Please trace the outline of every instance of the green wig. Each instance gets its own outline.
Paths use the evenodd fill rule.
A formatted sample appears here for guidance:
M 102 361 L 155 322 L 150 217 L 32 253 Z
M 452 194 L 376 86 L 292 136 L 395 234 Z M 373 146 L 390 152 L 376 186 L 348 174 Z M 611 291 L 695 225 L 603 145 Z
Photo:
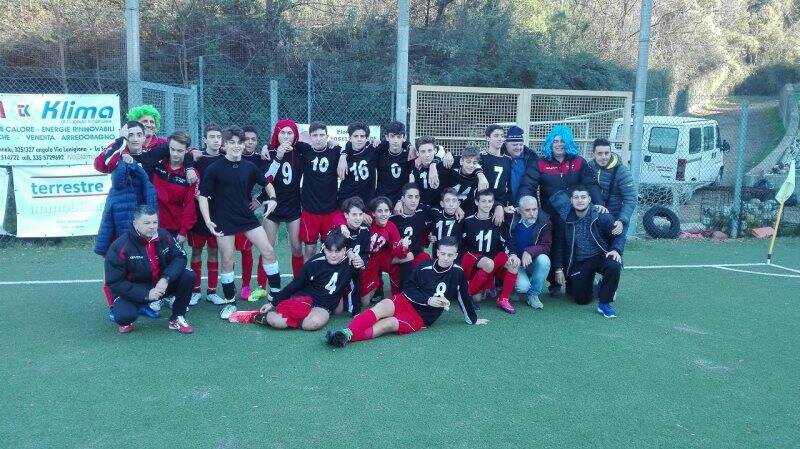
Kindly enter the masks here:
M 156 130 L 160 129 L 160 124 L 161 116 L 158 110 L 152 105 L 145 104 L 143 105 L 137 106 L 129 110 L 127 114 L 127 119 L 133 121 L 138 121 L 142 117 L 146 116 L 150 116 L 154 119 Z

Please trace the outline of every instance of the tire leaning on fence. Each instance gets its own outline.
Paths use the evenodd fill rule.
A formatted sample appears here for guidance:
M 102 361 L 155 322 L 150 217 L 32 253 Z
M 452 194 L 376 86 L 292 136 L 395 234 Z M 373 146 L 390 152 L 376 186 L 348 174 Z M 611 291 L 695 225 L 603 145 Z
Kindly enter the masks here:
M 676 239 L 680 233 L 680 221 L 677 215 L 670 209 L 664 206 L 656 205 L 646 211 L 642 218 L 643 226 L 646 232 L 650 237 L 660 239 Z M 662 226 L 656 222 L 656 217 L 670 222 L 668 227 Z

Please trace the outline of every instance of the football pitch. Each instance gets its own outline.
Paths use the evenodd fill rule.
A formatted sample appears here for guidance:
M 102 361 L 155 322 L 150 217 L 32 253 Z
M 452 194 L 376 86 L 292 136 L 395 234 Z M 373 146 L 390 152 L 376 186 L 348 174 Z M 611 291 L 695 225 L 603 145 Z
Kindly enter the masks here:
M 219 307 L 203 301 L 187 315 L 196 332 L 186 336 L 168 330 L 166 320 L 139 319 L 134 333 L 122 336 L 108 320 L 98 280 L 102 277 L 101 258 L 91 253 L 89 240 L 52 247 L 10 246 L 0 249 L 0 341 L 3 349 L 0 367 L 0 448 L 318 448 L 762 448 L 800 448 L 800 270 L 800 239 L 779 239 L 774 266 L 763 266 L 767 242 L 747 240 L 718 243 L 690 241 L 640 241 L 629 244 L 616 307 L 619 318 L 603 319 L 592 306 L 578 306 L 566 299 L 543 295 L 544 309 L 538 312 L 517 301 L 517 315 L 510 316 L 484 303 L 478 315 L 491 320 L 487 326 L 466 326 L 456 306 L 431 328 L 410 336 L 388 336 L 334 350 L 323 343 L 323 332 L 277 331 L 254 325 L 230 324 L 218 318 Z M 326 330 L 346 325 L 348 317 L 334 317 Z M 284 247 L 281 261 L 284 272 L 290 267 Z

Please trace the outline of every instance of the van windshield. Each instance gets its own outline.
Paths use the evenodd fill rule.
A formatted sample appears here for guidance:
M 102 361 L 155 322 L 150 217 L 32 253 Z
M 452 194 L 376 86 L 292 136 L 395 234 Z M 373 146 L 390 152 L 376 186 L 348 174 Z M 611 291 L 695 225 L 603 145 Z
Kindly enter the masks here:
M 679 131 L 677 128 L 657 127 L 651 128 L 647 150 L 652 153 L 673 154 L 676 152 L 677 148 Z

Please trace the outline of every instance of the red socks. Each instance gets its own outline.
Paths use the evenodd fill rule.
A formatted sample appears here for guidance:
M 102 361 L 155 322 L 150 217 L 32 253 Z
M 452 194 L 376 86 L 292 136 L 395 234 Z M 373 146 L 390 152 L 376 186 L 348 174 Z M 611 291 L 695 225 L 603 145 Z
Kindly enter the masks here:
M 492 273 L 488 273 L 481 269 L 476 267 L 476 272 L 472 278 L 468 282 L 468 294 L 472 296 L 477 294 L 481 292 L 487 288 L 486 284 L 493 279 Z
M 263 260 L 261 256 L 259 256 L 257 270 L 257 283 L 260 288 L 266 289 L 267 281 L 267 276 L 264 270 L 263 265 Z
M 509 299 L 512 292 L 515 286 L 517 274 L 506 271 L 503 277 L 502 285 L 502 289 L 498 299 Z
M 191 265 L 191 270 L 195 273 L 194 285 L 193 287 L 194 291 L 199 291 L 201 286 L 201 271 L 202 261 L 193 261 L 189 264 Z
M 372 329 L 374 324 L 377 322 L 377 318 L 374 312 L 370 309 L 356 315 L 347 327 L 352 331 L 352 336 L 350 341 L 358 341 L 370 339 L 373 337 L 373 333 Z
M 113 298 L 109 288 L 107 284 L 103 284 L 103 291 L 109 307 L 111 307 L 113 303 Z
M 208 291 L 216 291 L 218 284 L 218 261 L 207 261 L 208 281 Z
M 253 264 L 253 257 L 252 250 L 248 249 L 241 251 L 242 271 L 242 287 L 249 287 L 252 278 Z
M 298 256 L 294 255 L 292 255 L 291 260 L 292 270 L 293 274 L 296 278 L 300 273 L 304 264 L 304 259 L 302 255 Z

